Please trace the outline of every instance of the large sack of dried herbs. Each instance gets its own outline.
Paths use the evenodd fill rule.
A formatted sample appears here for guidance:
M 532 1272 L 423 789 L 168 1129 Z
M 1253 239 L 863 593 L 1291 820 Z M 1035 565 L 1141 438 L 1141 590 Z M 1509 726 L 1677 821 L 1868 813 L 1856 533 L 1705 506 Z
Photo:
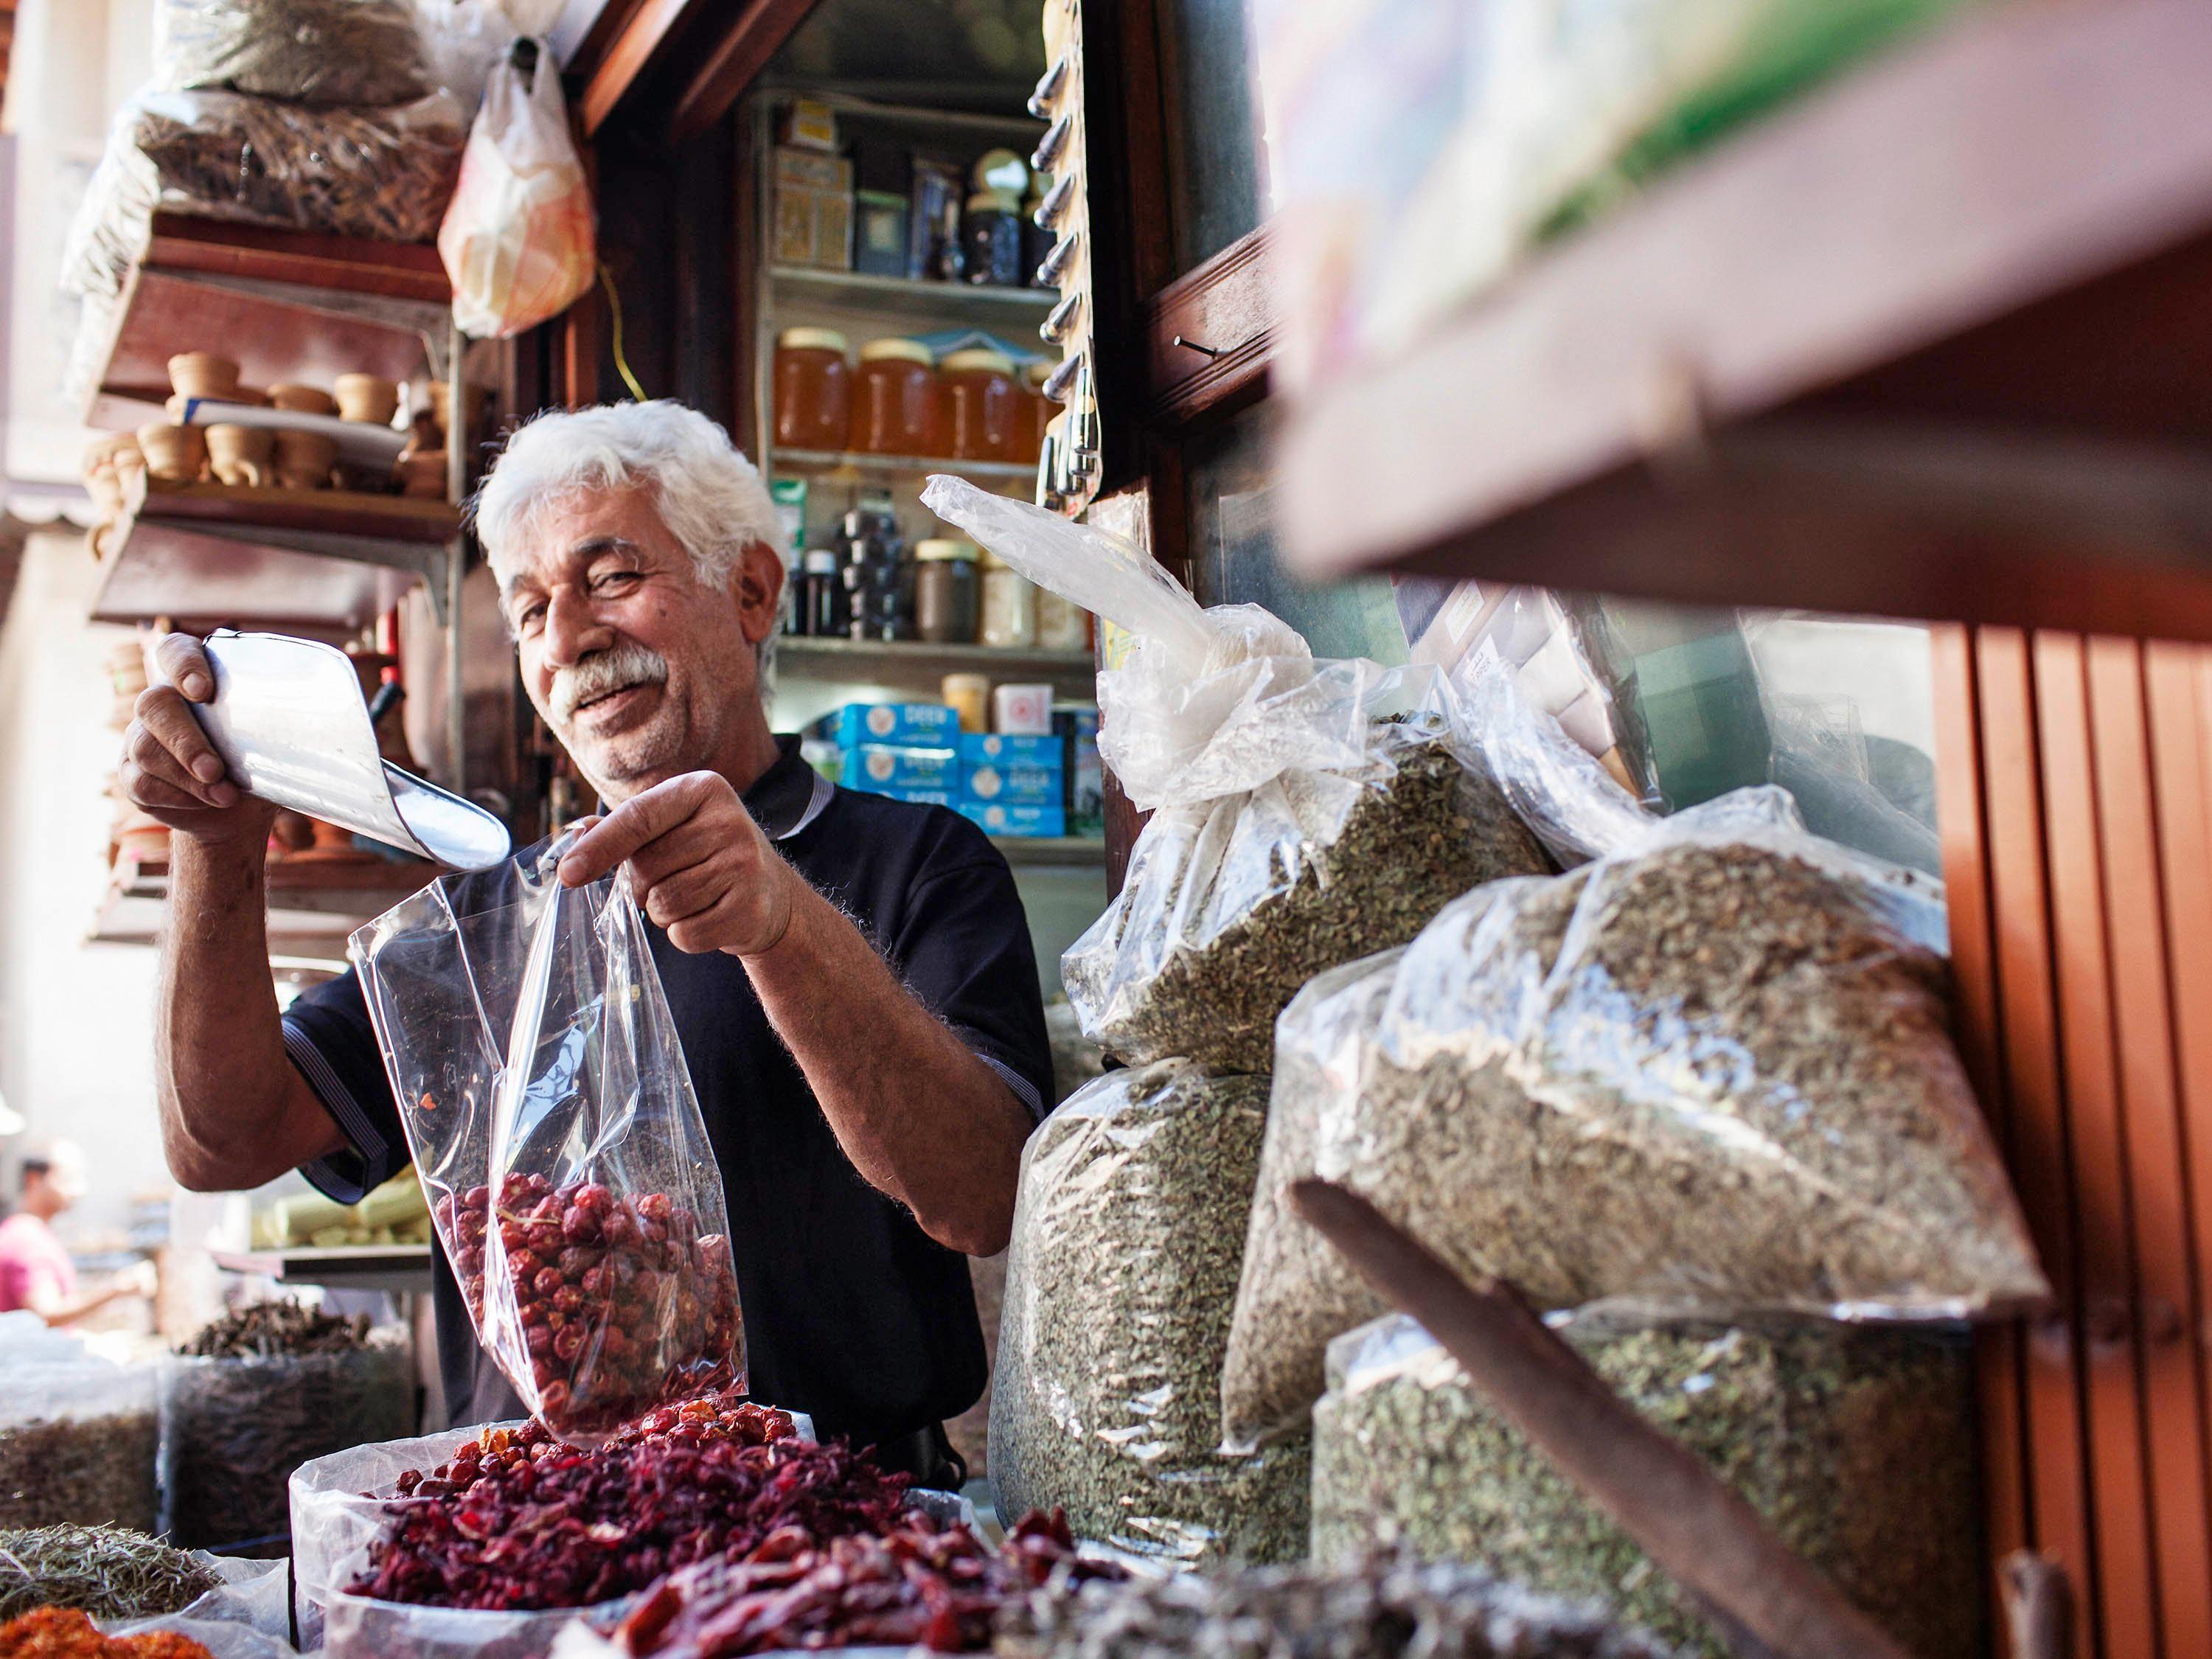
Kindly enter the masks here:
M 1125 628 L 1136 641 L 1125 662 L 1098 675 L 1102 757 L 1134 805 L 1154 814 L 1135 842 L 1121 892 L 1062 959 L 1062 979 L 1086 1034 L 1127 1063 L 1181 1056 L 1249 1073 L 1269 1068 L 1274 1017 L 1314 974 L 1411 939 L 1447 902 L 1486 879 L 1549 868 L 1541 847 L 1506 803 L 1449 686 L 1427 669 L 1388 669 L 1365 659 L 1316 660 L 1300 635 L 1257 605 L 1202 608 L 1137 550 L 1115 538 L 942 476 L 925 490 L 924 502 L 1030 578 Z
M 1124 1554 L 1181 1565 L 1295 1559 L 1305 1551 L 1309 1459 L 1302 1437 L 1239 1457 L 1221 1455 L 1218 1381 L 1266 1115 L 1267 1081 L 1172 1060 L 1107 1074 L 1077 1091 L 1038 1128 L 1025 1150 L 1006 1277 L 990 1421 L 988 1467 L 1001 1515 L 1063 1509 L 1074 1532 Z
M 1563 1335 L 1626 1402 L 1691 1450 L 1765 1518 L 1778 1537 L 1916 1654 L 1939 1659 L 1979 1651 L 1984 1604 L 1972 1356 L 1960 1328 L 1871 1328 L 1813 1319 L 1746 1327 L 1583 1316 L 1569 1321 Z M 1538 1590 L 1601 1601 L 1691 1654 L 1723 1659 L 1733 1650 L 1676 1583 L 1491 1407 L 1452 1358 L 1413 1321 L 1395 1315 L 1339 1337 L 1328 1352 L 1328 1389 L 1313 1412 L 1313 1559 L 1322 1565 L 1358 1557 L 1377 1546 L 1401 1547 L 1424 1559 L 1472 1562 Z
M 160 0 L 155 13 L 155 71 L 158 84 L 173 90 L 219 89 L 308 104 L 386 106 L 411 101 L 434 91 L 415 6 L 408 0 Z
M 1296 1429 L 1321 1389 L 1326 1341 L 1384 1310 L 1378 1298 L 1282 1201 L 1285 1182 L 1315 1174 L 1356 1189 L 1463 1273 L 1498 1275 L 1548 1309 L 1615 1299 L 1724 1317 L 1754 1310 L 1923 1319 L 1968 1317 L 2039 1301 L 2048 1292 L 2031 1242 L 1946 1027 L 1943 911 L 1933 883 L 1806 836 L 1781 791 L 1748 790 L 1664 821 L 1642 841 L 1564 877 L 1495 884 L 1453 904 L 1407 950 L 1316 981 L 1280 1021 L 1271 1113 L 1224 1378 L 1224 1430 L 1234 1445 Z
M 65 1523 L 120 1527 L 149 1534 L 157 1528 L 157 1375 L 149 1366 L 121 1367 L 88 1353 L 76 1342 L 0 1341 L 0 1528 L 33 1528 Z

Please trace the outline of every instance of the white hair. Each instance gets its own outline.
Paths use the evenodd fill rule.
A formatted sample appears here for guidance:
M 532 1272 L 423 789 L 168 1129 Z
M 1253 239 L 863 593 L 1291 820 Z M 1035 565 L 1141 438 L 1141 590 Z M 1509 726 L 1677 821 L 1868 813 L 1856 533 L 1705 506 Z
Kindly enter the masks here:
M 666 526 L 690 556 L 702 584 L 722 587 L 747 544 L 758 541 L 781 554 L 784 530 L 756 466 L 735 447 L 724 428 L 702 413 L 671 399 L 544 411 L 514 430 L 471 504 L 477 533 L 497 574 L 528 538 L 540 514 L 578 490 L 616 489 L 643 483 Z

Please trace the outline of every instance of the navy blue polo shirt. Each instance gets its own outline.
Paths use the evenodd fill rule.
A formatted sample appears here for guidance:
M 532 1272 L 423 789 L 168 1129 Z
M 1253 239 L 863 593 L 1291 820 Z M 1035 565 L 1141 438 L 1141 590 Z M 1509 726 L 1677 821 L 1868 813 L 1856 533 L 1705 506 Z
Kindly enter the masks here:
M 813 1416 L 820 1431 L 871 1444 L 957 1415 L 981 1397 L 988 1366 L 965 1258 L 929 1239 L 905 1208 L 867 1185 L 843 1153 L 798 1065 L 770 1027 L 741 962 L 726 953 L 685 954 L 648 923 L 653 954 L 723 1180 L 755 1396 Z M 1036 1119 L 1050 1099 L 1050 1056 L 1034 957 L 1021 902 L 1006 860 L 979 829 L 956 812 L 837 788 L 805 763 L 794 737 L 780 738 L 780 759 L 743 797 L 748 809 L 798 872 L 860 926 L 910 991 L 1006 1082 Z M 373 1027 L 356 979 L 349 973 L 303 994 L 283 1019 L 288 1054 L 349 1138 L 349 1148 L 302 1170 L 318 1188 L 349 1203 L 405 1165 L 409 1155 Z M 435 1256 L 434 1293 L 442 1381 L 456 1424 L 523 1414 L 517 1399 L 480 1348 L 442 1250 Z

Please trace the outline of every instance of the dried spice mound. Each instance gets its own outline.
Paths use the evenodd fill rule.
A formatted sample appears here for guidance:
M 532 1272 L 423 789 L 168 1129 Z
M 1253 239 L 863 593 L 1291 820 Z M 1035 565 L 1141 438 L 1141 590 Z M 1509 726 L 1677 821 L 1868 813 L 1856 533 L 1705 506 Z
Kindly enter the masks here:
M 1550 868 L 1539 844 L 1511 811 L 1484 763 L 1425 722 L 1377 722 L 1370 738 L 1370 765 L 1360 775 L 1291 770 L 1261 788 L 1202 807 L 1158 812 L 1137 842 L 1125 886 L 1106 914 L 1062 958 L 1063 981 L 1088 1034 L 1127 1062 L 1183 1055 L 1231 1071 L 1268 1071 L 1276 1015 L 1316 972 L 1407 942 L 1452 898 L 1491 878 Z
M 1981 1543 L 1971 1355 L 1961 1336 L 1811 1322 L 1760 1330 L 1684 1324 L 1632 1327 L 1583 1317 L 1568 1327 L 1567 1339 L 1630 1405 L 1692 1451 L 1767 1519 L 1781 1539 L 1914 1652 L 1936 1659 L 1982 1650 Z M 1380 1540 L 1427 1559 L 1471 1561 L 1545 1592 L 1595 1598 L 1693 1654 L 1723 1659 L 1732 1650 L 1681 1590 L 1486 1404 L 1455 1362 L 1413 1322 L 1392 1318 L 1344 1337 L 1331 1352 L 1331 1389 L 1315 1409 L 1314 1552 L 1316 1561 L 1359 1554 Z
M 1050 1588 L 1012 1606 L 1002 1619 L 996 1649 L 1002 1659 L 1162 1659 L 1168 1655 L 1203 1655 L 1207 1659 L 1668 1659 L 1672 1651 L 1654 1637 L 1616 1625 L 1600 1607 L 1535 1594 L 1467 1565 L 1418 1565 L 1405 1560 L 1382 1559 L 1342 1569 L 1267 1568 L 1083 1586 L 1073 1594 Z
M 1215 1073 L 1177 1059 L 1104 1076 L 1078 1091 L 1040 1127 L 1025 1150 L 1009 1258 L 990 1425 L 990 1476 L 1004 1512 L 1062 1509 L 1076 1534 L 1177 1565 L 1295 1560 L 1305 1553 L 1309 1464 L 1303 1441 L 1237 1457 L 1220 1454 L 1219 1376 L 1266 1117 L 1267 1079 Z
M 904 1504 L 906 1477 L 887 1474 L 841 1442 L 821 1446 L 797 1440 L 787 1414 L 725 1400 L 704 1400 L 657 1410 L 600 1448 L 585 1452 L 557 1440 L 539 1424 L 483 1435 L 425 1475 L 411 1470 L 399 1478 L 386 1532 L 369 1546 L 369 1568 L 347 1587 L 351 1593 L 388 1601 L 482 1609 L 531 1610 L 586 1607 L 633 1593 L 680 1565 L 752 1549 L 787 1527 L 817 1540 L 888 1528 Z
M 208 1647 L 176 1632 L 152 1632 L 125 1637 L 105 1637 L 82 1610 L 46 1607 L 26 1614 L 0 1626 L 0 1659 L 213 1659 Z
M 167 85 L 186 88 L 212 88 L 307 103 L 387 105 L 415 100 L 431 91 L 416 19 L 406 0 L 161 0 L 158 15 L 163 46 L 159 71 Z
M 628 1616 L 615 1635 L 623 1650 L 639 1659 L 726 1659 L 781 1650 L 917 1645 L 939 1653 L 969 1652 L 988 1648 L 997 1615 L 1011 1601 L 1052 1581 L 1065 1585 L 1123 1576 L 1114 1565 L 1079 1560 L 1064 1518 L 1031 1513 L 1015 1523 L 998 1551 L 988 1550 L 967 1528 L 912 1514 L 880 1536 L 853 1536 L 819 1544 L 797 1533 L 777 1534 L 742 1559 L 702 1563 L 670 1576 Z
M 74 1608 L 103 1619 L 152 1616 L 178 1612 L 222 1582 L 204 1562 L 144 1534 L 121 1528 L 61 1525 L 0 1532 L 0 1619 L 12 1618 L 40 1607 Z
M 0 1526 L 27 1528 L 64 1524 L 109 1525 L 152 1534 L 159 1524 L 156 1479 L 159 1419 L 149 1385 L 145 1404 L 82 1415 L 58 1415 L 0 1427 Z
M 306 1307 L 293 1300 L 259 1302 L 233 1310 L 209 1323 L 175 1350 L 181 1356 L 218 1358 L 270 1357 L 351 1352 L 368 1346 L 373 1324 L 366 1313 L 346 1318 Z

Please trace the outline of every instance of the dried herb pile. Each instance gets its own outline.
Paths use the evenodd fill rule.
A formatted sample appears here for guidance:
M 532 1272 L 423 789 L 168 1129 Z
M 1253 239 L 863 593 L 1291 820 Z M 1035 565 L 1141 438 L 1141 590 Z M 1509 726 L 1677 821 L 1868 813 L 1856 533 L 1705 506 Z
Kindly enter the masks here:
M 906 1477 L 887 1474 L 841 1442 L 818 1445 L 797 1440 L 788 1415 L 725 1397 L 658 1409 L 599 1448 L 585 1452 L 556 1439 L 534 1420 L 519 1430 L 491 1430 L 426 1474 L 410 1471 L 398 1480 L 384 1534 L 369 1546 L 369 1567 L 348 1587 L 352 1593 L 389 1601 L 481 1609 L 530 1610 L 589 1607 L 645 1589 L 668 1571 L 715 1557 L 747 1552 L 788 1528 L 810 1541 L 888 1530 L 902 1517 Z
M 1668 1659 L 1671 1650 L 1652 1636 L 1620 1626 L 1596 1606 L 1540 1595 L 1463 1564 L 1419 1565 L 1400 1559 L 1339 1568 L 1277 1567 L 1085 1585 L 1072 1595 L 1048 1589 L 1014 1605 L 1002 1620 L 996 1650 L 1002 1659 L 1168 1659 L 1168 1656 L 1203 1655 L 1207 1659 Z
M 204 1562 L 143 1533 L 117 1527 L 61 1525 L 0 1532 L 0 1620 L 11 1619 L 41 1606 L 80 1609 L 97 1618 L 131 1618 L 177 1613 L 222 1582 Z
M 1947 1334 L 1847 1327 L 1818 1320 L 1756 1330 L 1685 1324 L 1627 1327 L 1583 1318 L 1570 1324 L 1567 1339 L 1629 1404 L 1692 1450 L 1766 1518 L 1782 1539 L 1916 1653 L 1939 1659 L 1979 1651 L 1983 1606 L 1971 1359 L 1964 1340 Z M 1322 1562 L 1357 1555 L 1381 1541 L 1427 1559 L 1474 1562 L 1542 1591 L 1595 1598 L 1693 1654 L 1723 1659 L 1730 1650 L 1674 1582 L 1487 1406 L 1458 1366 L 1412 1322 L 1395 1317 L 1343 1337 L 1331 1353 L 1331 1389 L 1314 1410 L 1314 1558 Z
M 412 100 L 431 92 L 416 17 L 406 0 L 161 0 L 157 18 L 162 48 L 158 70 L 165 84 L 179 88 L 215 88 L 315 104 L 391 105 Z
M 1359 775 L 1291 770 L 1261 788 L 1203 807 L 1158 812 L 1139 839 L 1121 894 L 1062 960 L 1063 981 L 1088 1033 L 1125 1062 L 1185 1055 L 1226 1069 L 1260 1073 L 1270 1068 L 1274 1018 L 1315 973 L 1409 940 L 1447 902 L 1486 879 L 1549 868 L 1537 841 L 1515 815 L 1482 762 L 1429 722 L 1384 722 L 1371 728 L 1369 767 Z
M 1325 1341 L 1382 1309 L 1279 1200 L 1285 1182 L 1316 1173 L 1357 1189 L 1462 1273 L 1504 1277 L 1545 1308 L 1576 1307 L 1611 1297 L 1722 1317 L 1752 1310 L 1956 1317 L 2041 1296 L 2035 1255 L 1946 1030 L 1942 960 L 1899 921 L 1899 906 L 1920 902 L 1814 862 L 1820 844 L 1798 835 L 1807 856 L 1750 841 L 1715 842 L 1691 836 L 1547 881 L 1498 884 L 1452 907 L 1405 952 L 1316 982 L 1283 1020 L 1268 1135 L 1224 1379 L 1224 1426 L 1233 1444 L 1288 1431 L 1318 1392 Z
M 129 1636 L 104 1636 L 83 1611 L 43 1607 L 0 1626 L 0 1659 L 213 1659 L 204 1644 L 176 1632 L 151 1632 Z
M 74 1409 L 65 1392 L 23 1404 L 23 1395 L 0 1399 L 0 1526 L 27 1529 L 59 1524 L 111 1525 L 152 1534 L 159 1523 L 156 1478 L 160 1426 L 151 1375 L 145 1376 L 143 1398 L 133 1384 L 117 1389 L 107 1376 L 86 1385 L 115 1397 L 89 1407 Z M 76 1372 L 66 1369 L 56 1373 L 58 1389 Z M 23 1387 L 26 1375 L 19 1371 L 9 1379 L 11 1390 Z M 23 1419 L 9 1421 L 15 1409 L 28 1411 Z
M 661 1659 L 731 1659 L 773 1650 L 860 1646 L 917 1646 L 944 1654 L 988 1649 L 997 1615 L 1011 1601 L 1052 1581 L 1065 1584 L 1122 1577 L 1112 1565 L 1079 1561 L 1064 1519 L 1032 1513 L 1016 1522 L 996 1552 L 981 1544 L 967 1528 L 910 1514 L 885 1534 L 818 1542 L 781 1534 L 741 1559 L 700 1563 L 669 1577 L 624 1620 L 615 1638 L 629 1655 Z
M 1004 1512 L 1062 1509 L 1075 1533 L 1129 1553 L 1178 1563 L 1293 1560 L 1305 1553 L 1309 1468 L 1306 1443 L 1298 1439 L 1240 1457 L 1220 1454 L 1219 1377 L 1267 1112 L 1267 1082 L 1174 1060 L 1107 1074 L 1077 1092 L 1040 1127 L 1025 1150 L 1007 1271 L 990 1423 L 990 1474 Z
M 414 1389 L 405 1335 L 396 1329 L 373 1341 L 368 1317 L 340 1318 L 289 1302 L 270 1302 L 233 1311 L 197 1333 L 162 1374 L 162 1478 L 170 1536 L 184 1547 L 220 1549 L 244 1547 L 289 1536 L 289 1477 L 301 1463 L 337 1450 L 404 1437 L 413 1429 Z

